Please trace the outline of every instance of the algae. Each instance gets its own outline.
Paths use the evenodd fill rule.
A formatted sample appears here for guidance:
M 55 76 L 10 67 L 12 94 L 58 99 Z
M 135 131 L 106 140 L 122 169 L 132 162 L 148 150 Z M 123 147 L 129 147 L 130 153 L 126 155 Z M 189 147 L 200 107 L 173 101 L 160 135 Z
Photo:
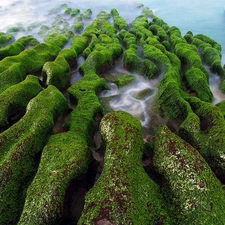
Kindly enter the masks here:
M 0 146 L 1 144 L 0 161 L 1 174 L 0 177 L 1 182 L 0 194 L 1 198 L 0 211 L 1 213 L 0 224 L 15 224 L 18 220 L 23 207 L 23 205 L 25 198 L 24 192 L 29 184 L 37 169 L 38 165 L 38 159 L 41 152 L 53 127 L 55 119 L 67 108 L 67 102 L 63 95 L 53 86 L 49 86 L 48 88 L 40 92 L 36 97 L 31 100 L 27 106 L 26 114 L 16 123 L 8 129 L 0 134 Z
M 170 219 L 166 214 L 166 210 L 162 208 L 163 204 L 162 198 L 160 194 L 158 185 L 149 178 L 143 169 L 141 160 L 143 151 L 143 146 L 141 124 L 136 118 L 125 112 L 118 111 L 106 114 L 101 121 L 100 126 L 101 133 L 105 142 L 106 148 L 104 160 L 104 167 L 100 177 L 93 187 L 87 194 L 85 198 L 85 204 L 83 212 L 78 224 L 97 224 L 103 221 L 107 221 L 113 224 L 153 224 L 160 221 L 164 224 L 169 223 Z
M 159 128 L 155 136 L 155 146 L 154 150 L 153 163 L 158 173 L 162 175 L 163 178 L 162 183 L 163 193 L 170 205 L 171 215 L 172 213 L 175 217 L 176 224 L 222 224 L 225 222 L 224 215 L 225 209 L 224 205 L 225 199 L 224 191 L 220 182 L 214 175 L 207 163 L 201 156 L 196 149 L 195 149 L 190 145 L 172 132 L 165 126 Z

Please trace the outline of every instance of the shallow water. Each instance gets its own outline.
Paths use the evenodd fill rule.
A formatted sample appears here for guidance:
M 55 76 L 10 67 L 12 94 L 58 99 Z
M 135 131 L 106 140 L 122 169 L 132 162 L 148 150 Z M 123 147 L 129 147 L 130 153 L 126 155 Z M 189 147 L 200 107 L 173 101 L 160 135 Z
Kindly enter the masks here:
M 225 2 L 222 0 L 212 1 L 214 0 L 189 0 L 185 1 L 175 0 L 128 0 L 116 0 L 118 1 L 110 0 L 104 1 L 78 0 L 74 1 L 58 0 L 53 0 L 45 1 L 41 0 L 37 1 L 29 0 L 10 0 L 6 1 L 0 1 L 0 13 L 1 21 L 5 21 L 0 25 L 0 31 L 5 31 L 10 27 L 20 23 L 26 29 L 29 25 L 41 23 L 47 25 L 51 24 L 55 17 L 55 13 L 59 13 L 61 10 L 52 10 L 62 4 L 66 4 L 73 9 L 78 8 L 83 12 L 88 8 L 92 9 L 93 13 L 92 20 L 102 10 L 110 11 L 112 8 L 116 8 L 122 17 L 123 16 L 128 22 L 132 22 L 134 18 L 140 14 L 142 10 L 141 5 L 148 7 L 154 11 L 155 15 L 163 19 L 171 26 L 175 25 L 181 30 L 183 35 L 190 30 L 195 34 L 203 33 L 211 37 L 220 43 L 224 48 L 225 44 L 225 15 L 224 10 Z M 66 5 L 62 10 L 65 10 Z
M 32 34 L 41 41 L 42 38 L 39 32 L 41 26 L 44 25 L 51 27 L 53 23 L 60 20 L 62 28 L 71 26 L 74 19 L 64 14 L 65 8 L 70 7 L 73 9 L 79 8 L 82 14 L 89 8 L 93 11 L 90 19 L 84 19 L 85 25 L 90 24 L 96 17 L 99 12 L 103 10 L 110 12 L 111 8 L 116 8 L 120 14 L 130 24 L 136 17 L 141 14 L 143 7 L 148 7 L 153 10 L 156 16 L 160 17 L 170 26 L 177 26 L 181 31 L 184 36 L 189 30 L 195 34 L 202 33 L 212 38 L 222 45 L 223 49 L 222 51 L 223 57 L 222 62 L 224 65 L 225 59 L 225 14 L 224 10 L 225 2 L 221 0 L 214 1 L 210 0 L 189 0 L 185 1 L 175 0 L 142 0 L 138 1 L 134 0 L 113 0 L 101 1 L 81 0 L 71 1 L 55 0 L 45 1 L 41 0 L 37 1 L 29 0 L 9 0 L 7 1 L 0 1 L 0 17 L 2 22 L 0 27 L 0 31 L 6 32 L 10 28 L 16 26 L 21 27 L 20 31 L 15 33 L 16 38 L 26 34 Z M 143 126 L 147 126 L 151 120 L 150 116 L 149 107 L 152 103 L 156 92 L 158 79 L 154 80 L 148 80 L 135 74 L 137 80 L 129 85 L 119 89 L 113 84 L 110 85 L 110 90 L 101 94 L 100 97 L 115 96 L 110 102 L 111 107 L 115 110 L 123 110 L 129 112 L 138 118 L 142 121 Z M 220 81 L 218 76 L 211 74 L 210 81 L 210 85 L 214 95 L 214 105 L 225 98 L 225 96 L 218 88 Z M 134 94 L 146 88 L 152 88 L 153 94 L 144 99 L 140 99 L 134 98 Z M 78 63 L 78 67 L 72 72 L 71 81 L 71 85 L 82 77 L 78 70 L 84 59 L 79 58 Z M 122 69 L 121 63 L 117 68 L 118 71 Z M 63 7 L 58 7 L 63 4 Z

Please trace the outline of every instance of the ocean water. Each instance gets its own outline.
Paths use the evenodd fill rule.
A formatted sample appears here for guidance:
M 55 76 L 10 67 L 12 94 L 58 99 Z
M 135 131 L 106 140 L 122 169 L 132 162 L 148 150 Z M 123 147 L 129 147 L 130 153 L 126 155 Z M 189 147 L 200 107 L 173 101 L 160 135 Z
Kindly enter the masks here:
M 176 0 L 106 0 L 99 1 L 93 0 L 78 0 L 74 1 L 68 0 L 51 0 L 47 1 L 41 0 L 8 0 L 6 1 L 0 0 L 0 16 L 1 20 L 0 31 L 5 32 L 13 27 L 21 28 L 14 34 L 16 38 L 28 34 L 32 34 L 37 38 L 41 40 L 42 38 L 39 34 L 40 26 L 45 25 L 51 27 L 53 23 L 59 19 L 65 22 L 66 26 L 70 26 L 74 19 L 69 16 L 64 14 L 65 8 L 70 7 L 73 9 L 78 8 L 82 14 L 88 9 L 92 9 L 92 14 L 90 18 L 85 20 L 85 25 L 90 24 L 96 17 L 99 12 L 103 10 L 110 12 L 111 8 L 116 8 L 121 16 L 130 24 L 136 17 L 141 14 L 144 7 L 148 7 L 153 11 L 155 15 L 163 19 L 170 26 L 177 26 L 181 31 L 184 36 L 188 31 L 192 31 L 194 35 L 201 33 L 206 35 L 217 41 L 222 47 L 222 64 L 225 64 L 225 0 L 188 0 L 184 1 Z M 123 110 L 129 112 L 138 118 L 142 121 L 143 126 L 147 126 L 151 120 L 150 115 L 151 108 L 148 106 L 152 104 L 154 95 L 157 91 L 157 84 L 158 80 L 148 80 L 135 74 L 137 81 L 121 89 L 115 88 L 115 85 L 110 85 L 111 89 L 107 92 L 103 93 L 99 96 L 103 97 L 116 96 L 110 101 L 111 107 L 115 110 Z M 221 79 L 216 74 L 211 74 L 210 79 L 210 85 L 214 95 L 214 102 L 215 104 L 224 99 L 225 95 L 218 88 Z M 134 94 L 146 88 L 153 89 L 153 95 L 142 100 L 134 99 Z M 82 77 L 77 70 L 74 76 L 72 76 L 71 80 L 72 84 Z M 116 70 L 120 72 L 122 69 L 121 65 Z M 79 59 L 81 64 L 84 61 Z
M 0 0 L 0 16 L 1 20 L 0 31 L 6 31 L 8 28 L 19 24 L 26 28 L 33 24 L 50 25 L 54 20 L 56 14 L 50 12 L 51 10 L 62 4 L 66 4 L 72 8 L 79 8 L 82 12 L 89 8 L 93 11 L 92 19 L 102 10 L 110 11 L 112 8 L 116 8 L 122 17 L 123 16 L 128 22 L 132 22 L 135 17 L 141 14 L 142 8 L 138 6 L 148 7 L 154 11 L 155 15 L 161 18 L 171 26 L 175 25 L 181 30 L 183 35 L 190 30 L 195 34 L 202 33 L 207 35 L 219 42 L 223 47 L 223 52 L 225 52 L 225 15 L 224 10 L 225 4 L 225 0 L 219 0 L 215 1 L 211 0 L 188 0 L 184 1 L 176 0 L 109 0 L 98 1 L 94 0 L 78 0 L 74 1 L 60 0 L 50 0 L 46 1 L 42 0 L 8 0 L 6 1 Z

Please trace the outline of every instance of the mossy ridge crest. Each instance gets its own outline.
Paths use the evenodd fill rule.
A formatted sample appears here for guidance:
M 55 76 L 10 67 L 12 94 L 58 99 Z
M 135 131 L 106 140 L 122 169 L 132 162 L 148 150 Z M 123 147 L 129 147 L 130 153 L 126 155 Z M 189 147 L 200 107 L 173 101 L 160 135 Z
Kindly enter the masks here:
M 54 125 L 54 121 L 58 116 L 61 113 L 68 107 L 67 102 L 63 95 L 53 86 L 49 86 L 48 88 L 42 91 L 28 103 L 26 114 L 16 123 L 8 129 L 0 134 L 1 152 L 1 158 L 0 165 L 2 173 L 1 180 L 1 189 L 0 194 L 2 203 L 0 207 L 1 215 L 1 223 L 16 223 L 19 218 L 24 202 L 25 196 L 21 194 L 26 189 L 29 182 L 32 178 L 37 168 L 38 156 L 41 152 Z M 7 213 L 5 210 L 7 208 Z
M 155 148 L 153 160 L 154 166 L 163 177 L 164 181 L 162 185 L 165 196 L 171 206 L 171 213 L 173 213 L 178 224 L 217 224 L 224 223 L 224 202 L 225 200 L 224 191 L 220 182 L 214 175 L 210 168 L 205 161 L 193 147 L 170 131 L 166 126 L 164 126 L 159 128 L 155 136 Z
M 26 78 L 26 74 L 34 74 L 39 71 L 40 71 L 45 62 L 55 57 L 64 45 L 68 40 L 68 37 L 65 35 L 59 35 L 54 38 L 49 38 L 48 43 L 42 43 L 38 44 L 33 48 L 22 51 L 19 55 L 7 57 L 0 61 L 0 76 L 1 80 L 0 89 L 0 93 L 5 90 L 9 87 L 20 82 Z
M 152 181 L 143 170 L 141 160 L 143 148 L 143 144 L 141 132 L 141 125 L 139 121 L 128 113 L 119 111 L 106 114 L 101 121 L 100 126 L 101 133 L 106 144 L 105 161 L 103 171 L 99 179 L 94 186 L 88 193 L 86 197 L 84 210 L 78 224 L 95 224 L 104 220 L 114 224 L 141 224 L 150 224 L 161 219 L 165 224 L 171 220 L 166 216 L 166 212 L 161 207 L 163 203 L 157 184 Z M 160 212 L 162 216 L 160 219 Z M 144 197 L 142 197 L 144 192 Z
M 179 130 L 179 134 L 187 141 L 195 147 L 205 159 L 212 169 L 217 176 L 223 180 L 223 175 L 225 170 L 224 164 L 225 166 L 224 157 L 224 142 L 225 144 L 224 137 L 225 127 L 224 118 L 222 113 L 218 107 L 213 105 L 213 104 L 202 101 L 196 97 L 192 97 L 188 101 L 193 110 L 194 114 L 192 113 L 187 117 L 181 125 Z
M 38 77 L 32 75 L 28 75 L 25 80 L 17 84 L 10 87 L 4 91 L 0 94 L 0 126 L 1 128 L 5 128 L 9 126 L 10 122 L 9 121 L 11 117 L 15 117 L 16 116 L 25 110 L 28 103 L 28 102 L 40 92 L 41 92 L 43 88 L 40 84 Z

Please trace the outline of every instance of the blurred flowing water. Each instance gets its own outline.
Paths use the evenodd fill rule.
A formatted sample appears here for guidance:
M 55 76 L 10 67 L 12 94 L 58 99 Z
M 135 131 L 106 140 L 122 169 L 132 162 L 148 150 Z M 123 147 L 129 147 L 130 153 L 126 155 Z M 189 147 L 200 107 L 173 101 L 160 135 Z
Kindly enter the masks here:
M 15 34 L 15 38 L 28 34 L 33 34 L 37 39 L 42 40 L 38 32 L 42 25 L 50 26 L 59 18 L 67 23 L 66 27 L 71 25 L 74 19 L 63 13 L 67 7 L 71 7 L 72 9 L 79 8 L 81 13 L 90 8 L 92 12 L 91 18 L 85 19 L 85 25 L 90 24 L 96 17 L 99 12 L 103 10 L 110 12 L 111 8 L 116 8 L 121 16 L 130 24 L 136 17 L 141 14 L 143 7 L 148 7 L 153 11 L 155 15 L 163 19 L 170 26 L 177 26 L 181 31 L 184 36 L 188 31 L 192 31 L 194 35 L 201 33 L 206 35 L 212 38 L 222 45 L 223 65 L 225 61 L 225 14 L 224 9 L 225 5 L 225 1 L 219 0 L 215 1 L 209 0 L 189 0 L 185 1 L 175 0 L 111 0 L 104 1 L 82 0 L 71 1 L 61 0 L 50 0 L 46 1 L 42 0 L 8 0 L 6 1 L 0 0 L 0 16 L 1 20 L 0 31 L 5 32 L 9 29 L 16 26 L 20 28 Z M 150 114 L 151 108 L 148 106 L 152 104 L 156 92 L 158 79 L 154 80 L 149 80 L 136 74 L 136 81 L 120 89 L 116 88 L 115 84 L 110 84 L 110 91 L 101 93 L 99 97 L 107 97 L 112 96 L 110 103 L 113 110 L 123 110 L 129 112 L 141 120 L 143 126 L 148 126 L 150 119 Z M 214 95 L 214 103 L 221 101 L 225 96 L 218 88 L 220 82 L 220 78 L 214 74 L 210 75 L 210 85 Z M 134 94 L 146 88 L 153 89 L 152 95 L 142 99 L 134 98 Z M 77 69 L 71 79 L 72 84 L 82 77 Z M 119 71 L 123 70 L 121 62 L 114 70 Z M 80 64 L 84 61 L 81 57 L 79 60 Z

